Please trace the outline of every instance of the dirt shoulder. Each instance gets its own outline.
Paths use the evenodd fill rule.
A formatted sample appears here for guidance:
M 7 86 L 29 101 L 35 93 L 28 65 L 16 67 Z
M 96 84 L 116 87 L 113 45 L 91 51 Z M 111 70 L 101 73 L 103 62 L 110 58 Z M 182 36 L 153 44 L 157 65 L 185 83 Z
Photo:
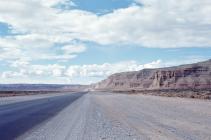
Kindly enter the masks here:
M 202 89 L 204 90 L 198 89 L 173 89 L 169 90 L 164 89 L 160 90 L 130 90 L 124 91 L 118 90 L 112 91 L 116 93 L 133 94 L 139 94 L 152 95 L 157 96 L 174 97 L 188 98 L 203 99 L 211 99 L 211 89 Z

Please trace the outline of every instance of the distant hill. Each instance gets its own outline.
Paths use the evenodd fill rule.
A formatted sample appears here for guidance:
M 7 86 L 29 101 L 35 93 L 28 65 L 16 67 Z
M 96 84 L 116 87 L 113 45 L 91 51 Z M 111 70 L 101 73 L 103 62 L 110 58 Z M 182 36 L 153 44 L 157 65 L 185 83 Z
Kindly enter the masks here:
M 96 90 L 116 90 L 120 91 L 131 90 L 150 90 L 171 89 L 211 89 L 211 60 L 206 61 L 192 64 L 164 68 L 150 69 L 145 69 L 138 71 L 129 72 L 117 73 L 110 76 L 106 79 L 98 83 L 92 85 L 92 88 Z
M 79 91 L 84 90 L 89 86 L 83 85 L 68 85 L 52 84 L 0 84 L 0 91 Z

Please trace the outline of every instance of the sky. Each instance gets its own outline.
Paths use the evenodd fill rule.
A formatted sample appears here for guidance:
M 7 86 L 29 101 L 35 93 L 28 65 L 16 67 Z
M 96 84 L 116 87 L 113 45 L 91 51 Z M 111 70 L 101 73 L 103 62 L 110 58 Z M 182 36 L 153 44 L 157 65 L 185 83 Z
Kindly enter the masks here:
M 211 1 L 209 0 L 111 0 L 14 0 L 0 0 L 0 83 L 25 83 L 76 84 L 88 84 L 97 82 L 114 73 L 126 71 L 134 71 L 141 70 L 145 68 L 155 68 L 172 66 L 197 62 L 211 59 Z

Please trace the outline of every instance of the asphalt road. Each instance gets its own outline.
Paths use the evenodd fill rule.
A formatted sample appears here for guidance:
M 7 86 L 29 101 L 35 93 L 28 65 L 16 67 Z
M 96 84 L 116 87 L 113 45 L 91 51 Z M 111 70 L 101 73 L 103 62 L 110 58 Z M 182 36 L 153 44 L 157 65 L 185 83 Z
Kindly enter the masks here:
M 78 93 L 76 94 L 70 94 L 59 96 L 51 96 L 43 98 L 32 100 L 27 101 L 27 100 L 20 102 L 22 101 L 20 101 L 16 103 L 1 105 L 0 108 L 0 139 L 3 140 L 12 140 L 16 138 L 20 135 L 22 134 L 36 125 L 45 121 L 56 115 L 59 112 L 67 106 L 83 95 L 82 93 Z

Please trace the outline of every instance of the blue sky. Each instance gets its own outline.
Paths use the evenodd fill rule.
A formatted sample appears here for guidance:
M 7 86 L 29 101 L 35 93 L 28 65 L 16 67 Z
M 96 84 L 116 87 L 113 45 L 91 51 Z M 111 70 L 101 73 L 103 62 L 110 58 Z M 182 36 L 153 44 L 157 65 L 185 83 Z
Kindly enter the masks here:
M 210 14 L 211 4 L 209 0 L 200 1 L 196 0 L 178 0 L 177 2 L 166 0 L 161 1 L 155 0 L 55 0 L 37 0 L 33 1 L 19 0 L 9 0 L 5 1 L 0 1 L 0 75 L 1 79 L 0 83 L 42 83 L 87 84 L 99 81 L 116 72 L 140 70 L 146 68 L 153 68 L 171 66 L 197 62 L 206 60 L 211 58 L 211 42 L 210 38 L 211 34 L 211 18 Z
M 93 12 L 97 14 L 105 14 L 111 12 L 116 9 L 122 8 L 126 8 L 135 2 L 132 0 L 122 0 L 124 1 L 120 0 L 99 0 L 101 1 L 97 0 L 73 0 L 73 2 L 78 6 L 75 8 L 88 11 Z
M 10 31 L 8 25 L 5 23 L 0 22 L 0 36 L 2 36 L 2 37 L 10 34 L 9 31 Z

